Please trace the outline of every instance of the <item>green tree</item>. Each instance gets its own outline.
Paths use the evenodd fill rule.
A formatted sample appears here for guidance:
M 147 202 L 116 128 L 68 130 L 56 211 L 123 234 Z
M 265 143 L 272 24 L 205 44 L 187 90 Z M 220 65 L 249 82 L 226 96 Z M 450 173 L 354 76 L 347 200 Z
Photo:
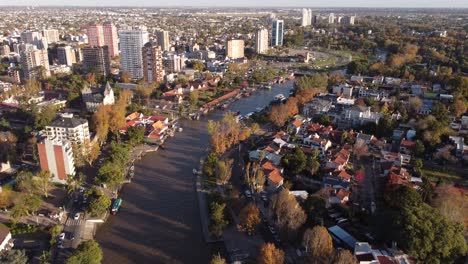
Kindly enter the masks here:
M 88 240 L 81 243 L 78 247 L 72 254 L 65 262 L 65 264 L 100 264 L 103 257 L 103 253 L 101 248 L 97 242 L 93 240 Z
M 41 208 L 43 202 L 41 198 L 36 195 L 29 195 L 24 198 L 24 203 L 26 207 L 27 205 L 28 210 L 31 214 L 35 215 L 37 211 Z
M 232 168 L 233 160 L 228 160 L 224 161 L 219 161 L 217 162 L 215 170 L 218 182 L 223 185 L 227 184 L 232 175 Z
M 50 244 L 53 245 L 56 243 L 56 239 L 58 235 L 62 232 L 63 228 L 64 227 L 60 224 L 57 224 L 50 228 L 49 233 L 50 237 L 51 235 Z
M 189 98 L 189 102 L 192 107 L 193 107 L 197 106 L 199 97 L 199 95 L 197 91 L 192 91 L 191 93 L 190 91 Z
M 57 111 L 56 107 L 52 105 L 50 105 L 43 107 L 40 111 L 36 108 L 38 107 L 33 107 L 34 124 L 34 128 L 39 130 L 42 129 L 51 122 L 52 122 L 55 117 L 56 117 Z
M 34 179 L 35 181 L 35 183 L 38 189 L 41 193 L 43 195 L 47 198 L 49 194 L 49 192 L 52 186 L 52 176 L 49 171 L 41 170 L 40 172 L 36 174 Z
M 88 212 L 91 216 L 95 217 L 99 217 L 103 215 L 109 208 L 111 205 L 111 201 L 109 197 L 101 192 L 97 192 L 97 195 L 93 196 L 93 197 L 90 201 L 88 207 Z
M 226 218 L 225 212 L 226 204 L 224 203 L 212 202 L 210 205 L 210 213 L 211 211 L 210 220 L 210 232 L 213 236 L 217 237 L 221 237 L 223 233 L 225 228 L 228 224 L 229 223 L 227 219 Z
M 135 146 L 141 143 L 144 139 L 145 127 L 141 126 L 133 126 L 135 127 L 131 127 L 128 129 L 126 134 L 130 144 L 133 146 Z
M 1 253 L 0 258 L 0 264 L 24 264 L 28 263 L 28 258 L 26 255 L 24 250 L 12 249 L 10 250 L 6 250 Z
M 285 155 L 282 160 L 282 163 L 285 169 L 286 173 L 292 176 L 293 176 L 301 172 L 306 168 L 307 158 L 306 156 L 300 147 L 296 146 L 292 152 Z

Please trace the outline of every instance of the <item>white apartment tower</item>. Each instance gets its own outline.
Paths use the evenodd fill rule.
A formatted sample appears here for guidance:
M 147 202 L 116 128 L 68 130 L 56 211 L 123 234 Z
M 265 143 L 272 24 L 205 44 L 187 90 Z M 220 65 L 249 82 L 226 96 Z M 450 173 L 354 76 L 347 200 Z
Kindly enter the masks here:
M 73 66 L 71 65 L 74 63 L 76 63 L 76 58 L 75 53 L 72 47 L 68 46 L 62 46 L 57 48 L 58 63 L 61 65 Z
M 144 45 L 148 42 L 148 33 L 145 28 L 137 28 L 133 29 L 119 30 L 119 34 L 121 51 L 121 71 L 130 73 L 133 79 L 136 80 L 140 79 L 144 77 L 143 70 L 143 66 L 142 49 Z
M 58 30 L 54 29 L 44 29 L 42 32 L 43 37 L 45 37 L 46 38 L 48 43 L 55 43 L 59 41 L 59 34 Z
M 334 13 L 330 13 L 328 17 L 328 22 L 329 24 L 333 24 L 335 21 L 335 14 Z
M 312 17 L 312 11 L 311 9 L 307 9 L 303 8 L 302 11 L 302 17 L 301 26 L 304 27 L 311 25 Z
M 260 54 L 263 54 L 267 52 L 268 48 L 268 30 L 264 28 L 260 28 L 260 29 L 256 31 L 255 38 L 255 51 Z
M 158 45 L 161 46 L 162 50 L 165 51 L 169 51 L 170 47 L 169 38 L 169 33 L 168 31 L 160 30 L 158 31 L 156 31 L 156 36 Z
M 69 141 L 73 144 L 82 144 L 86 141 L 90 140 L 89 126 L 87 120 L 73 117 L 73 114 L 62 114 L 61 116 L 48 125 L 46 127 L 46 134 L 48 139 L 53 140 L 57 139 L 64 141 Z
M 244 40 L 229 40 L 228 42 L 227 40 L 226 55 L 227 57 L 231 59 L 236 59 L 245 57 L 244 56 Z
M 272 31 L 271 46 L 282 46 L 283 44 L 284 23 L 284 21 L 282 20 L 273 20 L 272 23 Z
M 47 50 L 42 50 L 37 49 L 34 45 L 30 44 L 26 44 L 25 50 L 20 53 L 20 58 L 22 69 L 23 75 L 25 79 L 33 79 L 37 78 L 41 74 L 40 67 L 44 68 L 42 74 L 46 77 L 50 76 L 50 71 L 48 55 Z
M 22 41 L 25 43 L 35 45 L 38 49 L 42 49 L 47 50 L 48 46 L 47 39 L 40 34 L 39 32 L 27 30 L 27 31 L 22 32 L 20 36 Z

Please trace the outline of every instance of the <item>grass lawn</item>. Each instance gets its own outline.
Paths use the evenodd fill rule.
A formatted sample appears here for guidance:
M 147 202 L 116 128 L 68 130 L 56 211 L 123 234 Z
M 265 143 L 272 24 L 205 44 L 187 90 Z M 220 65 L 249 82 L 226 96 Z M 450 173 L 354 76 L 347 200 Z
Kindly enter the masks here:
M 425 175 L 432 179 L 432 180 L 436 180 L 440 179 L 445 182 L 452 182 L 461 184 L 465 185 L 468 185 L 468 177 L 458 172 L 452 171 L 449 169 L 447 169 L 443 171 L 438 170 L 429 168 L 423 168 L 422 171 L 423 175 Z

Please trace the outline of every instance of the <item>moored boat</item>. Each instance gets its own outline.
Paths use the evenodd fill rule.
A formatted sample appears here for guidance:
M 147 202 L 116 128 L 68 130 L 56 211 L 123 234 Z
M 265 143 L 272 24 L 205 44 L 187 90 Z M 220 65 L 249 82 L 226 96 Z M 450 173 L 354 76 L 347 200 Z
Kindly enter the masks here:
M 120 198 L 119 198 L 115 200 L 113 205 L 111 209 L 111 214 L 115 215 L 118 211 L 122 203 L 122 199 Z

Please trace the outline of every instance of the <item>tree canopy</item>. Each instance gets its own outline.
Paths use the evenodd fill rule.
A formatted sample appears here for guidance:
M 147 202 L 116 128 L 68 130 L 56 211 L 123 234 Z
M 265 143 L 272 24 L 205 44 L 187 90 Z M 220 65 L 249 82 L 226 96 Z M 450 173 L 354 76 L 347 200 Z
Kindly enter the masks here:
M 100 264 L 103 257 L 103 253 L 101 248 L 97 242 L 93 240 L 88 240 L 83 242 L 82 242 L 72 254 L 65 262 L 65 264 Z

